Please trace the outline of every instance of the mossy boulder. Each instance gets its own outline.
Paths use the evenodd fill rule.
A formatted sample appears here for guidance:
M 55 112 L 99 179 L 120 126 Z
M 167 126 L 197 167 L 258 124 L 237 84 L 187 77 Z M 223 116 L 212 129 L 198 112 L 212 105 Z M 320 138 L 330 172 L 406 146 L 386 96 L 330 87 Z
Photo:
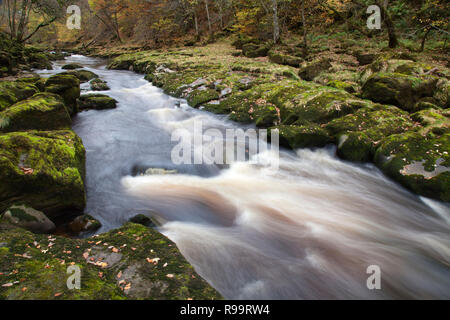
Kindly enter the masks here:
M 91 90 L 96 91 L 105 91 L 110 90 L 109 86 L 108 86 L 106 81 L 99 79 L 101 78 L 95 78 L 97 79 L 93 79 L 90 83 L 91 87 Z
M 249 58 L 263 57 L 267 56 L 269 51 L 271 48 L 271 44 L 263 44 L 247 43 L 242 46 L 243 55 Z
M 64 75 L 70 75 L 74 76 L 79 79 L 80 82 L 83 83 L 88 82 L 93 79 L 98 78 L 99 76 L 93 72 L 86 70 L 71 70 L 59 74 Z
M 271 128 L 274 129 L 278 129 L 279 131 L 280 145 L 289 148 L 293 149 L 304 148 L 318 148 L 323 147 L 327 144 L 333 142 L 327 131 L 320 126 L 313 124 L 298 126 L 292 125 L 283 125 Z
M 300 66 L 303 61 L 304 60 L 299 57 L 293 56 L 285 54 L 282 53 L 274 50 L 269 51 L 269 57 L 270 61 L 278 64 L 291 66 L 297 68 Z
M 75 76 L 69 75 L 58 74 L 48 78 L 45 84 L 45 91 L 57 94 L 63 97 L 66 106 L 71 116 L 75 115 L 78 111 L 77 104 L 77 100 L 80 96 L 80 81 Z
M 326 85 L 331 87 L 347 91 L 349 93 L 353 94 L 357 92 L 358 90 L 358 85 L 355 83 L 345 81 L 334 80 L 327 82 L 327 84 Z
M 77 63 L 70 63 L 72 64 L 67 64 L 62 67 L 62 69 L 67 70 L 71 70 L 82 69 L 83 67 L 83 66 Z
M 28 62 L 28 63 L 32 68 L 39 69 L 43 69 L 52 70 L 53 68 L 51 63 L 48 57 L 45 53 L 41 52 L 31 52 L 26 54 Z
M 14 203 L 23 203 L 44 212 L 51 218 L 72 211 L 80 212 L 85 208 L 85 192 L 84 188 L 85 166 L 85 151 L 81 140 L 72 130 L 61 130 L 59 131 L 35 131 L 0 134 L 0 213 Z
M 326 125 L 326 129 L 338 142 L 338 155 L 342 158 L 350 161 L 363 162 L 372 162 L 376 149 L 382 139 L 391 135 L 397 134 L 411 130 L 415 127 L 407 112 L 393 106 L 375 104 L 360 109 L 353 113 L 333 120 Z
M 219 92 L 218 92 L 214 89 L 209 89 L 205 87 L 201 87 L 195 90 L 194 90 L 190 93 L 189 94 L 187 98 L 188 103 L 193 107 L 198 107 L 203 104 L 213 100 L 215 100 L 219 98 Z
M 117 107 L 117 101 L 114 99 L 106 95 L 100 94 L 89 94 L 87 95 L 82 95 L 78 100 L 78 107 L 80 111 L 88 110 L 92 109 L 99 110 L 109 109 L 113 109 Z
M 71 125 L 71 119 L 67 110 L 61 97 L 55 94 L 49 93 L 39 93 L 27 99 L 19 102 L 0 112 L 0 132 L 5 132 L 29 130 L 45 130 L 68 129 Z
M 362 88 L 362 97 L 376 102 L 395 105 L 407 111 L 416 111 L 415 108 L 420 99 L 427 97 L 433 97 L 437 85 L 438 79 L 434 77 L 415 77 L 397 73 L 376 73 L 368 79 Z
M 23 228 L 32 232 L 37 233 L 41 233 L 46 234 L 50 233 L 55 230 L 56 226 L 45 214 L 30 207 L 26 205 L 14 205 L 9 208 L 6 211 L 2 216 L 1 214 L 1 220 L 5 223 L 11 224 L 18 227 Z
M 450 146 L 450 134 L 448 133 L 438 136 L 424 136 L 417 132 L 408 132 L 401 134 L 393 135 L 384 139 L 377 150 L 375 157 L 375 163 L 384 173 L 411 190 L 417 194 L 447 202 L 450 202 L 450 158 L 449 154 Z
M 39 90 L 34 84 L 21 81 L 0 81 L 0 111 L 4 111 L 3 110 L 19 101 L 26 99 L 30 97 L 39 92 Z
M 222 299 L 221 295 L 199 276 L 181 254 L 176 245 L 157 231 L 140 225 L 129 223 L 119 229 L 87 239 L 72 239 L 58 236 L 50 237 L 33 233 L 7 225 L 0 225 L 0 269 L 3 274 L 0 289 L 0 299 L 13 300 L 122 300 L 126 299 L 139 300 L 211 300 Z M 81 269 L 80 289 L 69 289 L 67 285 L 68 279 L 74 272 L 68 272 L 70 266 L 77 266 Z
M 329 59 L 325 58 L 324 58 L 317 60 L 303 64 L 301 68 L 300 67 L 299 75 L 303 80 L 312 81 L 318 76 L 320 75 L 320 73 L 328 71 L 332 66 Z

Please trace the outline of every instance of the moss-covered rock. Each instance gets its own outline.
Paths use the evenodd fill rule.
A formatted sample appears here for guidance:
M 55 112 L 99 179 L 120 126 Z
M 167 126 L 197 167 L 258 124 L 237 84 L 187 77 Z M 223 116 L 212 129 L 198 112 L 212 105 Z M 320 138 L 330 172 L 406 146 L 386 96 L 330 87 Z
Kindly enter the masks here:
M 93 72 L 86 70 L 71 70 L 59 74 L 64 75 L 71 75 L 76 77 L 82 83 L 88 82 L 93 79 L 98 78 L 99 76 Z
M 2 271 L 0 291 L 0 299 L 31 300 L 111 300 L 133 299 L 164 300 L 202 300 L 221 299 L 220 294 L 201 278 L 179 252 L 175 244 L 158 232 L 140 225 L 130 223 L 119 229 L 87 239 L 72 239 L 55 236 L 49 237 L 32 233 L 5 225 L 0 225 L 0 242 L 4 245 L 0 250 L 0 270 Z M 77 266 L 81 269 L 80 289 L 68 289 L 67 282 L 73 272 L 67 272 L 69 266 Z
M 449 154 L 450 146 L 450 134 L 444 134 L 440 136 L 424 136 L 417 132 L 409 132 L 401 134 L 389 136 L 382 141 L 376 153 L 375 160 L 376 164 L 384 173 L 416 193 L 428 197 L 448 202 L 450 199 L 450 158 Z
M 34 84 L 21 81 L 0 81 L 0 111 L 4 111 L 3 110 L 19 101 L 26 99 L 30 97 L 39 92 L 38 88 Z
M 271 128 L 274 129 L 278 129 L 279 131 L 280 145 L 286 147 L 294 149 L 303 148 L 318 148 L 323 147 L 333 141 L 326 130 L 319 126 L 314 124 L 310 124 L 308 125 L 297 126 L 293 125 L 283 125 Z
M 263 43 L 264 44 L 247 43 L 242 46 L 243 55 L 249 58 L 264 57 L 268 55 L 268 53 L 272 46 L 271 44 Z
M 29 130 L 45 130 L 68 129 L 71 125 L 71 119 L 67 110 L 61 97 L 55 94 L 49 93 L 39 93 L 27 99 L 16 103 L 0 113 L 0 132 L 5 132 Z
M 3 223 L 7 223 L 30 231 L 36 233 L 41 233 L 46 234 L 52 232 L 56 227 L 54 223 L 43 213 L 32 208 L 26 205 L 14 205 L 7 209 L 5 213 L 1 215 L 1 219 Z
M 90 83 L 91 87 L 91 90 L 96 91 L 105 91 L 110 90 L 109 86 L 108 86 L 106 81 L 101 80 L 100 78 L 95 78 L 97 79 L 93 79 Z
M 85 151 L 80 138 L 72 130 L 63 130 L 59 131 L 44 131 L 14 132 L 0 135 L 0 213 L 14 203 L 24 203 L 38 210 L 43 211 L 51 218 L 72 210 L 82 211 L 85 206 L 84 178 L 85 174 Z
M 357 92 L 358 91 L 358 87 L 356 83 L 349 82 L 345 81 L 334 80 L 327 82 L 327 86 L 347 91 L 349 93 L 353 94 Z
M 62 69 L 67 70 L 71 70 L 82 69 L 83 67 L 83 66 L 77 63 L 69 63 L 71 64 L 67 64 L 62 67 Z
M 316 60 L 308 63 L 306 63 L 300 68 L 299 75 L 303 80 L 312 81 L 318 76 L 320 75 L 320 73 L 328 71 L 332 66 L 329 59 L 325 58 L 321 58 L 323 59 Z
M 297 68 L 300 66 L 303 61 L 303 59 L 299 57 L 289 55 L 273 50 L 272 49 L 269 53 L 269 57 L 270 61 L 278 64 L 291 66 Z
M 78 107 L 80 111 L 92 109 L 99 110 L 109 109 L 113 109 L 117 107 L 117 101 L 114 99 L 106 95 L 100 94 L 90 94 L 86 95 L 82 95 L 78 100 Z
M 75 115 L 78 111 L 77 100 L 80 96 L 80 81 L 75 76 L 69 75 L 58 74 L 48 78 L 45 84 L 45 91 L 57 94 L 63 97 L 66 106 L 71 116 Z
M 364 98 L 377 102 L 395 105 L 407 111 L 415 111 L 416 103 L 421 99 L 425 97 L 433 97 L 438 79 L 434 77 L 415 77 L 397 73 L 376 73 L 368 79 L 362 88 L 362 94 Z
M 213 89 L 209 89 L 205 87 L 201 87 L 201 88 L 194 90 L 190 93 L 189 94 L 187 98 L 189 104 L 194 108 L 199 106 L 207 102 L 218 99 L 219 97 L 219 92 Z

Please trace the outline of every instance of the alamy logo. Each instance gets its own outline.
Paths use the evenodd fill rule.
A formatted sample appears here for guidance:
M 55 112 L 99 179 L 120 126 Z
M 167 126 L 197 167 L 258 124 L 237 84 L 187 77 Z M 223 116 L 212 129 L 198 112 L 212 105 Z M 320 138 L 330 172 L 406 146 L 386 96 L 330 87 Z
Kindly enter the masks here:
M 81 288 L 81 270 L 79 266 L 75 265 L 72 265 L 67 268 L 67 274 L 71 275 L 67 278 L 67 288 L 70 290 L 80 290 Z
M 79 6 L 75 5 L 72 5 L 67 8 L 67 14 L 71 14 L 72 15 L 68 17 L 67 22 L 66 24 L 68 29 L 71 30 L 75 29 L 80 30 L 81 28 L 81 10 Z
M 376 265 L 372 265 L 367 268 L 367 274 L 371 274 L 370 275 L 367 280 L 366 284 L 368 289 L 371 290 L 381 290 L 381 268 Z
M 208 129 L 204 131 L 202 121 L 195 121 L 193 133 L 186 129 L 179 129 L 174 131 L 171 138 L 172 142 L 177 142 L 171 153 L 171 160 L 176 165 L 190 165 L 195 164 L 218 165 L 231 164 L 236 161 L 254 161 L 257 155 L 269 151 L 274 154 L 270 158 L 270 166 L 275 169 L 278 169 L 279 163 L 279 132 L 276 128 L 270 131 L 271 144 L 267 142 L 268 132 L 266 129 L 249 129 L 244 131 L 243 129 L 226 129 L 224 134 L 221 130 L 212 128 Z
M 367 21 L 367 25 L 368 29 L 373 30 L 380 30 L 381 28 L 381 10 L 379 6 L 375 5 L 370 5 L 372 6 L 369 6 L 366 12 L 368 14 L 372 14 L 368 17 Z

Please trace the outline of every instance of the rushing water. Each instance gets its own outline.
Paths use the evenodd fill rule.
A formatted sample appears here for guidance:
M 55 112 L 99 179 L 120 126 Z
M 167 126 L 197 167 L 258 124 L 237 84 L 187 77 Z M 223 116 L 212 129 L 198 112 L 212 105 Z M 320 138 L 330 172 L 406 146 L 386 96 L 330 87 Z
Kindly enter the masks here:
M 120 226 L 137 213 L 157 215 L 162 224 L 160 231 L 173 240 L 199 273 L 228 299 L 307 299 L 450 298 L 450 211 L 447 205 L 413 195 L 386 178 L 373 165 L 360 166 L 337 160 L 332 149 L 316 150 L 280 151 L 279 170 L 249 162 L 235 162 L 229 167 L 194 165 L 175 166 L 171 160 L 171 151 L 176 143 L 171 141 L 171 132 L 181 128 L 193 131 L 193 122 L 201 120 L 206 128 L 228 129 L 240 127 L 223 117 L 190 108 L 184 101 L 169 97 L 133 72 L 106 70 L 102 60 L 74 55 L 65 61 L 56 63 L 53 71 L 42 71 L 43 75 L 61 72 L 61 65 L 71 62 L 81 63 L 107 81 L 111 89 L 107 94 L 119 101 L 118 109 L 103 111 L 89 111 L 81 113 L 75 118 L 74 129 L 82 138 L 87 150 L 87 212 L 102 221 L 104 231 Z M 367 267 L 377 265 L 381 270 L 381 290 L 369 290 L 366 285 Z M 135 174 L 149 168 L 175 169 L 179 174 L 139 176 Z M 259 155 L 260 159 L 270 161 L 275 154 L 269 152 Z M 87 92 L 89 85 L 85 84 L 81 87 Z

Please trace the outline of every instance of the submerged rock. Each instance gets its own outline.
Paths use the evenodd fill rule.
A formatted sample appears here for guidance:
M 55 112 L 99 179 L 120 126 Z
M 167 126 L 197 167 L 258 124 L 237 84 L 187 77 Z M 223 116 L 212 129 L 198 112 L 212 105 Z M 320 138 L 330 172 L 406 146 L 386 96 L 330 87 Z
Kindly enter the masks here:
M 100 94 L 90 94 L 86 95 L 82 95 L 78 100 L 78 106 L 80 111 L 92 109 L 99 110 L 109 109 L 113 109 L 117 107 L 117 101 L 114 99 L 106 95 Z
M 62 130 L 58 131 L 35 131 L 0 134 L 0 213 L 15 202 L 23 203 L 44 212 L 51 218 L 62 214 L 66 211 L 82 211 L 85 206 L 85 192 L 84 188 L 85 166 L 85 151 L 80 138 L 72 130 Z
M 3 273 L 2 283 L 11 283 L 11 286 L 0 286 L 0 299 L 67 300 L 81 299 L 88 300 L 144 299 L 155 300 L 199 300 L 222 299 L 221 295 L 199 276 L 181 254 L 176 245 L 163 235 L 152 229 L 136 224 L 129 223 L 119 229 L 87 239 L 72 239 L 56 236 L 50 238 L 10 226 L 0 224 L 0 269 Z M 70 290 L 67 285 L 68 276 L 67 271 L 72 262 L 82 270 L 81 290 Z M 22 279 L 20 285 L 16 283 L 16 279 Z M 21 290 L 24 286 L 28 290 Z
M 35 233 L 41 233 L 46 234 L 50 233 L 55 229 L 55 225 L 45 214 L 30 207 L 26 205 L 13 205 L 1 216 L 3 221 L 18 227 L 20 227 Z
M 91 90 L 96 91 L 105 91 L 110 90 L 109 86 L 108 86 L 106 81 L 101 80 L 100 78 L 95 78 L 97 79 L 93 79 L 90 83 L 91 87 Z
M 77 104 L 77 100 L 80 96 L 80 82 L 75 76 L 69 75 L 58 74 L 51 77 L 46 80 L 45 85 L 45 91 L 57 94 L 63 97 L 66 106 L 71 116 L 75 115 L 78 111 Z
M 45 130 L 66 129 L 71 127 L 71 119 L 67 110 L 61 97 L 55 94 L 49 93 L 39 93 L 27 99 L 16 103 L 0 113 L 0 132 L 6 132 L 28 130 Z

